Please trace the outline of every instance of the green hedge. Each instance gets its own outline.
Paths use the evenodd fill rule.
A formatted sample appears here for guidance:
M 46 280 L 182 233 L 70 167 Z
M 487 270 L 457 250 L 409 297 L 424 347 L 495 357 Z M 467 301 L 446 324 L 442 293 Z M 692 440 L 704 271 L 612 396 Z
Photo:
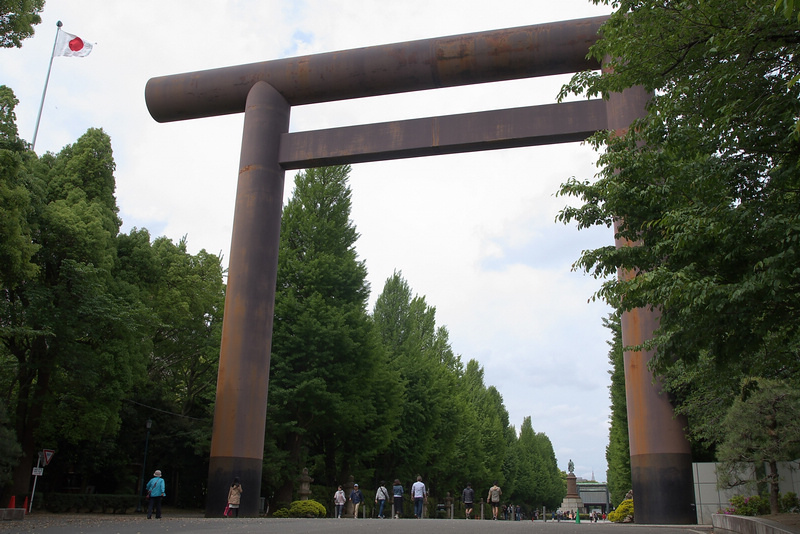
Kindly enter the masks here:
M 55 513 L 76 512 L 84 512 L 91 513 L 95 512 L 104 513 L 125 514 L 128 509 L 135 508 L 138 502 L 138 495 L 86 494 L 48 493 L 43 496 L 43 506 L 47 511 Z
M 292 517 L 309 518 L 320 517 L 324 517 L 328 514 L 326 508 L 319 502 L 312 500 L 307 500 L 303 501 L 295 501 L 290 505 L 289 514 Z

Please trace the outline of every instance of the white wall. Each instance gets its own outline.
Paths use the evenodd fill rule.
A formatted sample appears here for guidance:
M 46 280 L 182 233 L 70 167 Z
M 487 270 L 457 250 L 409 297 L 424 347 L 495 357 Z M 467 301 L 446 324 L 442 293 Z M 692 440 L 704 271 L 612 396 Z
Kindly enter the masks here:
M 753 495 L 755 490 L 751 487 L 743 486 L 731 489 L 717 489 L 716 463 L 693 463 L 693 473 L 695 492 L 695 499 L 698 524 L 711 524 L 711 515 L 730 507 L 730 498 L 736 495 Z M 779 462 L 780 490 L 782 494 L 792 491 L 800 495 L 800 459 L 792 462 Z M 749 469 L 749 476 L 744 478 L 754 478 L 752 469 Z

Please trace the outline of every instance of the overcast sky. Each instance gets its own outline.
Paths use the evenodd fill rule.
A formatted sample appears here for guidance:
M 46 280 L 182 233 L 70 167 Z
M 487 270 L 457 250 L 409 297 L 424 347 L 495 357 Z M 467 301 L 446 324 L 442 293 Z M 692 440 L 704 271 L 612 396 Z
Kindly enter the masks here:
M 613 243 L 611 229 L 577 230 L 553 220 L 569 200 L 553 195 L 566 178 L 592 179 L 597 156 L 588 145 L 569 144 L 354 165 L 351 176 L 352 218 L 360 235 L 356 250 L 367 265 L 372 292 L 370 310 L 392 271 L 400 270 L 414 292 L 436 308 L 438 325 L 447 327 L 453 348 L 464 360 L 475 359 L 484 367 L 486 383 L 499 389 L 516 429 L 531 415 L 534 430 L 549 435 L 562 471 L 572 458 L 577 476 L 605 481 L 609 415 L 608 332 L 601 323 L 611 308 L 589 300 L 601 282 L 570 268 L 582 250 Z M 176 240 L 186 235 L 191 253 L 204 249 L 228 258 L 243 116 L 238 115 L 164 124 L 155 123 L 145 107 L 144 86 L 150 77 L 345 49 L 609 14 L 610 9 L 584 0 L 445 1 L 441 0 L 293 0 L 139 0 L 131 3 L 100 0 L 47 0 L 36 34 L 19 49 L 0 49 L 0 84 L 11 86 L 20 102 L 16 111 L 20 136 L 31 142 L 58 21 L 64 29 L 94 44 L 93 52 L 86 58 L 55 57 L 35 152 L 57 152 L 92 127 L 101 127 L 111 136 L 116 164 L 117 199 L 125 232 L 136 226 Z M 292 110 L 291 131 L 551 103 L 568 77 L 561 76 L 298 107 Z M 287 173 L 286 196 L 292 194 L 294 170 Z

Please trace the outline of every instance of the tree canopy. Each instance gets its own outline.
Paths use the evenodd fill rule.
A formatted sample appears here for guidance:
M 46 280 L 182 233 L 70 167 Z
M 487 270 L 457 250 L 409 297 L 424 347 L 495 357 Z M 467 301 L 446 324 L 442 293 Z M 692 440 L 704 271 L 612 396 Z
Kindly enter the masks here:
M 56 154 L 37 157 L 17 135 L 13 111 L 16 100 L 9 88 L 0 87 L 2 118 L 0 129 L 0 200 L 2 207 L 0 256 L 4 259 L 0 274 L 0 402 L 8 408 L 8 424 L 2 419 L 4 439 L 11 429 L 24 455 L 15 465 L 13 492 L 26 493 L 38 449 L 58 447 L 61 467 L 95 473 L 97 485 L 128 484 L 126 470 L 111 469 L 117 453 L 129 447 L 129 423 L 138 418 L 137 431 L 148 416 L 128 410 L 133 405 L 155 407 L 179 417 L 209 418 L 215 383 L 224 290 L 220 259 L 203 251 L 194 256 L 188 254 L 184 240 L 177 245 L 162 237 L 151 243 L 148 231 L 133 229 L 129 235 L 120 233 L 114 174 L 115 166 L 109 137 L 102 129 L 92 129 Z M 186 436 L 171 443 L 172 452 L 185 444 L 188 449 L 204 451 L 208 437 L 194 434 L 179 422 L 171 426 L 172 430 L 183 427 Z
M 561 187 L 560 194 L 578 197 L 584 204 L 564 209 L 558 218 L 582 227 L 618 223 L 617 235 L 641 246 L 619 248 L 609 247 L 585 251 L 575 265 L 605 279 L 598 295 L 626 309 L 656 305 L 661 311 L 660 327 L 650 346 L 658 346 L 657 363 L 665 365 L 680 359 L 694 361 L 703 349 L 715 360 L 729 361 L 764 352 L 775 366 L 796 363 L 799 337 L 800 272 L 797 268 L 800 225 L 798 194 L 800 187 L 800 142 L 795 127 L 800 109 L 800 86 L 791 82 L 800 71 L 797 52 L 800 41 L 797 22 L 775 13 L 771 4 L 743 1 L 672 2 L 620 0 L 606 3 L 618 8 L 601 30 L 603 37 L 590 51 L 598 59 L 609 58 L 606 72 L 580 72 L 563 91 L 602 96 L 638 85 L 654 93 L 645 116 L 623 135 L 600 132 L 591 142 L 603 151 L 597 181 L 572 179 Z M 617 268 L 638 273 L 628 281 L 615 278 Z
M 268 463 L 272 472 L 280 465 L 280 475 L 273 478 L 281 502 L 291 502 L 295 478 L 304 467 L 324 475 L 324 483 L 333 484 L 344 473 L 363 474 L 367 458 L 384 449 L 394 434 L 393 428 L 399 406 L 389 402 L 396 384 L 366 309 L 366 301 L 369 293 L 364 262 L 358 260 L 354 245 L 358 235 L 350 219 L 349 166 L 305 170 L 296 175 L 294 193 L 284 211 L 281 233 L 268 409 Z
M 710 0 L 701 2 L 643 0 L 593 0 L 618 9 L 601 28 L 602 37 L 592 49 L 591 56 L 606 62 L 603 71 L 577 73 L 561 92 L 605 97 L 639 85 L 652 93 L 645 115 L 624 131 L 597 133 L 590 141 L 601 152 L 597 179 L 569 179 L 558 193 L 577 198 L 581 204 L 563 209 L 558 218 L 582 228 L 596 225 L 615 226 L 616 237 L 635 246 L 600 248 L 583 252 L 575 266 L 605 280 L 597 294 L 621 310 L 652 306 L 660 311 L 660 326 L 645 348 L 657 348 L 654 365 L 679 412 L 687 415 L 694 456 L 697 460 L 729 458 L 732 437 L 733 420 L 743 417 L 742 399 L 748 396 L 742 386 L 755 378 L 797 384 L 800 341 L 800 271 L 797 267 L 800 238 L 800 146 L 798 85 L 800 34 L 793 1 L 759 2 Z M 619 269 L 634 274 L 621 280 L 616 275 Z M 781 460 L 793 459 L 785 448 Z M 755 445 L 766 455 L 765 443 Z
M 46 0 L 0 0 L 0 48 L 22 47 L 22 41 L 34 34 L 34 26 L 41 23 L 40 13 L 44 6 Z

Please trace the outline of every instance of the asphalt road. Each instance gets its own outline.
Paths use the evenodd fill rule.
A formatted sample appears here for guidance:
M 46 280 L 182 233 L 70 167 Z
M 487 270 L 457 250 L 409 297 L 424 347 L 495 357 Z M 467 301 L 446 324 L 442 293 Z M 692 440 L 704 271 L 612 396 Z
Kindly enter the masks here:
M 417 520 L 411 519 L 390 520 L 368 519 L 322 519 L 228 518 L 177 517 L 165 515 L 161 520 L 148 520 L 141 515 L 55 514 L 33 514 L 20 521 L 0 521 L 0 533 L 31 533 L 58 534 L 102 533 L 123 534 L 156 533 L 182 534 L 221 533 L 260 533 L 290 534 L 313 533 L 336 534 L 392 534 L 399 533 L 430 534 L 487 534 L 589 534 L 709 534 L 712 529 L 707 526 L 654 526 L 606 523 L 592 523 L 584 520 L 579 524 L 568 521 L 557 522 L 452 520 L 438 519 Z

